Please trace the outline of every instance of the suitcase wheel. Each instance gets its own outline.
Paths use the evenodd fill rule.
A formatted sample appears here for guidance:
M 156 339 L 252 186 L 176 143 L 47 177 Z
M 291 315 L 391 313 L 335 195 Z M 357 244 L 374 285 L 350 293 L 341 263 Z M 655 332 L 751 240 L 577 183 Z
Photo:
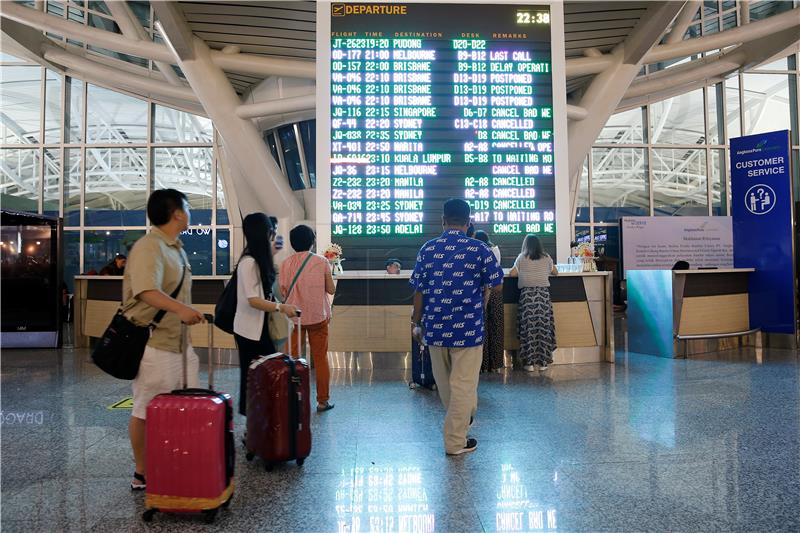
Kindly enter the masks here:
M 207 510 L 203 511 L 204 522 L 208 524 L 210 524 L 214 523 L 218 510 L 216 509 L 210 509 L 212 510 Z
M 305 462 L 305 458 L 298 458 L 296 461 L 297 466 L 303 466 L 304 462 Z
M 254 453 L 250 452 L 247 452 L 245 456 L 246 460 L 248 461 L 252 461 L 255 456 Z
M 149 509 L 145 511 L 142 515 L 142 520 L 145 522 L 150 522 L 154 519 L 153 518 L 157 511 L 157 509 L 153 508 L 155 509 Z
M 226 509 L 229 507 L 234 495 L 234 493 L 231 493 L 231 495 L 221 506 L 221 508 Z

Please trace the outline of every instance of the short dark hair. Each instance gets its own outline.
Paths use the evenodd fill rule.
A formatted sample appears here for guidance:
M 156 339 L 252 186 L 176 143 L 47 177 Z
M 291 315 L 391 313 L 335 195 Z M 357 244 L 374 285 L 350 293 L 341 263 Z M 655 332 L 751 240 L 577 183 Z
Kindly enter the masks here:
M 494 245 L 490 242 L 488 234 L 485 231 L 481 230 L 477 230 L 474 235 L 474 238 L 483 242 L 490 246 Z
M 122 254 L 116 254 L 115 258 L 113 259 L 127 259 L 126 255 Z
M 289 232 L 290 243 L 293 249 L 297 252 L 307 251 L 311 249 L 315 241 L 315 234 L 312 228 L 306 225 L 298 225 Z
M 461 199 L 451 198 L 444 203 L 443 208 L 443 216 L 445 223 L 453 225 L 464 226 L 468 226 L 470 219 L 470 207 L 468 203 Z
M 161 189 L 152 192 L 147 203 L 147 215 L 153 225 L 157 226 L 161 226 L 169 222 L 174 211 L 179 209 L 183 209 L 183 201 L 188 199 L 185 194 L 175 189 Z
M 398 266 L 402 268 L 402 264 L 400 260 L 396 258 L 388 258 L 385 263 L 385 267 L 387 267 L 391 265 L 396 263 Z
M 690 268 L 690 263 L 684 260 L 679 260 L 673 265 L 672 270 L 689 270 Z

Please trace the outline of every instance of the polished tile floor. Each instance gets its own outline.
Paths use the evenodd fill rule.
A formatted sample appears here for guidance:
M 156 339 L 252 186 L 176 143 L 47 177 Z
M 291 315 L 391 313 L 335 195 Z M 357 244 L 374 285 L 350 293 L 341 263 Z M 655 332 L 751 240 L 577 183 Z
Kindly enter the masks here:
M 688 360 L 671 360 L 620 352 L 617 363 L 553 367 L 544 377 L 515 371 L 481 376 L 479 415 L 472 433 L 480 443 L 475 453 L 451 459 L 444 455 L 440 435 L 443 412 L 434 392 L 407 389 L 408 372 L 400 369 L 333 371 L 333 411 L 313 417 L 314 452 L 301 469 L 290 463 L 269 473 L 237 454 L 236 494 L 230 509 L 208 527 L 195 517 L 158 516 L 146 527 L 140 520 L 144 496 L 128 491 L 132 462 L 126 434 L 128 411 L 106 408 L 129 394 L 129 384 L 104 376 L 88 360 L 88 351 L 2 351 L 2 531 L 87 531 L 466 532 L 497 531 L 800 531 L 800 357 L 796 351 L 766 350 L 758 361 L 751 348 Z M 237 370 L 228 366 L 217 375 L 220 390 L 237 391 Z

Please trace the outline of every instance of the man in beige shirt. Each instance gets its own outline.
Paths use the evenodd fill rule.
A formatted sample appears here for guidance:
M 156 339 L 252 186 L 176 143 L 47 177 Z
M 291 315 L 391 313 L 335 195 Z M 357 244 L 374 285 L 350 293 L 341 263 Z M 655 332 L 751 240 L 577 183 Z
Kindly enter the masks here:
M 153 192 L 148 200 L 147 214 L 154 227 L 149 233 L 137 241 L 130 253 L 123 279 L 123 313 L 139 326 L 148 326 L 160 309 L 167 312 L 152 332 L 144 353 L 137 376 L 133 382 L 133 409 L 129 424 L 129 434 L 136 464 L 132 489 L 141 490 L 145 488 L 145 422 L 147 405 L 154 396 L 185 386 L 197 388 L 199 367 L 197 356 L 190 344 L 185 326 L 204 322 L 203 314 L 191 306 L 191 270 L 179 236 L 190 225 L 190 210 L 186 196 L 173 188 Z M 187 361 L 187 384 L 183 383 L 183 355 L 185 350 Z M 174 299 L 171 295 L 182 281 L 181 289 Z

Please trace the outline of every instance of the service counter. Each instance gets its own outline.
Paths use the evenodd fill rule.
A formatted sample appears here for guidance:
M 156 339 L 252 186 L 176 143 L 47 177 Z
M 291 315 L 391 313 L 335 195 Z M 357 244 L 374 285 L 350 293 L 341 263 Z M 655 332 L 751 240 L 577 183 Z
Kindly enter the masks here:
M 733 269 L 681 270 L 627 270 L 628 312 L 628 343 L 630 351 L 666 357 L 675 357 L 720 350 L 737 346 L 741 338 L 750 333 L 749 318 L 748 277 L 753 268 Z
M 333 352 L 409 352 L 411 348 L 410 327 L 413 291 L 409 283 L 410 271 L 403 271 L 398 275 L 369 271 L 353 271 L 335 276 L 337 287 L 334 299 L 334 311 L 330 329 L 329 350 Z M 551 295 L 553 300 L 557 348 L 553 363 L 614 362 L 614 349 L 611 272 L 563 273 L 551 278 Z M 520 296 L 516 278 L 506 278 L 503 285 L 505 337 L 505 350 L 518 350 L 517 327 L 517 303 Z
M 409 284 L 410 270 L 394 275 L 372 271 L 353 271 L 335 276 L 337 287 L 333 302 L 333 317 L 330 328 L 329 347 L 330 352 L 409 352 L 411 348 L 410 327 L 413 291 Z M 557 347 L 553 363 L 614 362 L 614 350 L 611 274 L 604 272 L 589 273 L 563 273 L 551 278 L 551 294 L 553 299 Z M 118 276 L 75 276 L 75 311 L 74 343 L 76 347 L 89 347 L 90 338 L 101 336 L 119 306 L 122 289 L 122 278 Z M 192 276 L 192 298 L 194 306 L 204 312 L 213 313 L 214 306 L 229 276 Z M 517 303 L 519 295 L 516 278 L 506 278 L 503 287 L 506 350 L 517 350 Z M 207 330 L 205 325 L 191 326 L 192 344 L 199 348 L 207 347 Z M 215 347 L 235 350 L 234 337 L 215 328 Z
M 122 292 L 122 276 L 76 276 L 74 283 L 74 347 L 89 347 L 91 337 L 98 338 L 102 335 L 120 304 Z M 213 314 L 216 302 L 230 276 L 192 276 L 192 300 L 195 307 L 202 312 Z M 206 348 L 208 344 L 208 330 L 205 324 L 190 327 L 192 346 Z M 233 336 L 215 328 L 214 337 L 215 348 L 236 349 Z

